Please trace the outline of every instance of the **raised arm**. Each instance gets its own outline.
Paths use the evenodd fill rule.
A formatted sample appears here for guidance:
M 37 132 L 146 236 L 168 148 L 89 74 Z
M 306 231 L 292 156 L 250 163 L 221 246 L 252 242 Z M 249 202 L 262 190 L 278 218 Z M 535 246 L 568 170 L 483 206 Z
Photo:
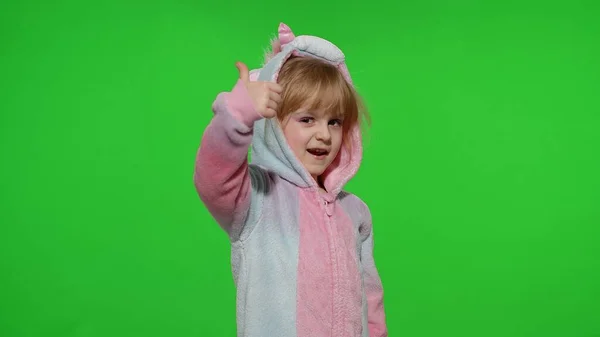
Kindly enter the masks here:
M 248 150 L 252 140 L 254 122 L 261 118 L 274 116 L 277 107 L 279 95 L 276 91 L 280 88 L 274 83 L 250 81 L 248 69 L 244 64 L 238 62 L 237 66 L 241 76 L 230 92 L 223 92 L 218 95 L 212 106 L 214 116 L 204 132 L 196 158 L 194 174 L 194 182 L 198 195 L 212 215 L 223 229 L 231 235 L 241 232 L 241 227 L 249 208 L 252 184 L 254 176 L 250 171 L 248 163 Z

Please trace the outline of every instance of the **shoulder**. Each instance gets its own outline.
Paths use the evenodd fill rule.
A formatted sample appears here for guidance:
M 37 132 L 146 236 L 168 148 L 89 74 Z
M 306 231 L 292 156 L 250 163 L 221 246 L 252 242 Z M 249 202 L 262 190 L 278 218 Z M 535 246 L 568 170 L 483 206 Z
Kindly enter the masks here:
M 370 232 L 372 225 L 372 218 L 370 210 L 366 202 L 356 195 L 346 191 L 342 191 L 339 196 L 339 201 L 342 206 L 346 211 L 350 217 L 354 219 L 358 224 L 360 233 L 366 233 Z
M 344 206 L 348 206 L 351 208 L 355 209 L 361 213 L 370 217 L 370 210 L 366 202 L 356 195 L 346 191 L 341 191 L 339 197 L 340 201 Z

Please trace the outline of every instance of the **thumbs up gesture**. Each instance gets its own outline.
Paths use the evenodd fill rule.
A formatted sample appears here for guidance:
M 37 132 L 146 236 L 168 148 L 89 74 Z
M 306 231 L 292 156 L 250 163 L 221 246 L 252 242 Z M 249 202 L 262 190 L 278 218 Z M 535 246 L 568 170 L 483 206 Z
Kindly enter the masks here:
M 237 62 L 236 66 L 239 72 L 239 78 L 244 84 L 256 110 L 259 114 L 265 118 L 271 118 L 276 116 L 279 105 L 281 102 L 282 87 L 276 83 L 272 82 L 256 81 L 250 81 L 248 68 L 243 62 Z

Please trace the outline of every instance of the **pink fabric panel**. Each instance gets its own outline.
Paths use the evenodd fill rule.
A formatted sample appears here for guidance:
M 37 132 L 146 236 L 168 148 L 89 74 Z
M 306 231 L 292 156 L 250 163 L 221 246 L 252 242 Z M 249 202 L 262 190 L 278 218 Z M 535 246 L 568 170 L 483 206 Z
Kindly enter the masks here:
M 297 301 L 297 336 L 328 336 L 337 337 L 360 336 L 362 329 L 362 306 L 361 277 L 358 268 L 357 243 L 353 224 L 342 208 L 333 204 L 325 206 L 313 190 L 300 191 L 300 240 L 298 270 Z
M 220 93 L 213 104 L 213 109 L 215 116 L 205 130 L 196 158 L 194 176 L 194 181 L 197 192 L 207 208 L 223 228 L 231 234 L 233 223 L 242 219 L 249 205 L 250 189 L 251 185 L 247 160 L 247 154 L 252 138 L 251 129 L 255 120 L 260 117 L 253 107 L 247 92 L 242 82 L 238 81 L 232 91 Z

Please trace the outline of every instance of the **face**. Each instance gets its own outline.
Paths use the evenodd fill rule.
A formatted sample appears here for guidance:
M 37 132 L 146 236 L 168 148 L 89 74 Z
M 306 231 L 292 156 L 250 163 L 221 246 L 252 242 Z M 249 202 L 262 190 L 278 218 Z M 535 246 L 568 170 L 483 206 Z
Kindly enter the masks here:
M 308 111 L 303 109 L 289 115 L 286 119 L 281 122 L 284 134 L 289 145 L 298 159 L 315 180 L 321 175 L 336 157 L 342 144 L 342 123 L 342 119 L 321 111 Z

